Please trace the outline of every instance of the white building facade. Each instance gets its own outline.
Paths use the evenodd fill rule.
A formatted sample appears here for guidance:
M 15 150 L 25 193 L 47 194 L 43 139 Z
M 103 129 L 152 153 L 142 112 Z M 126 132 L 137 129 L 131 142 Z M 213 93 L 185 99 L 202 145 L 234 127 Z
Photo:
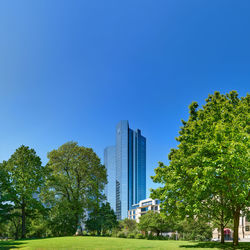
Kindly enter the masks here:
M 140 217 L 144 215 L 149 211 L 161 212 L 160 211 L 160 202 L 158 199 L 154 200 L 150 198 L 143 200 L 141 200 L 138 204 L 132 205 L 132 210 L 131 208 L 128 212 L 128 218 L 134 220 L 138 223 L 139 223 Z

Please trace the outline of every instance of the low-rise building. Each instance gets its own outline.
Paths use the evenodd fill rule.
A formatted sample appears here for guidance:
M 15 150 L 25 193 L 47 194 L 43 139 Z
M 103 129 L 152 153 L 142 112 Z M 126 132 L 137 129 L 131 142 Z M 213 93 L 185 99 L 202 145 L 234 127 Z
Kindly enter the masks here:
M 132 205 L 132 210 L 131 208 L 128 212 L 128 218 L 134 220 L 139 223 L 140 217 L 147 213 L 149 211 L 161 212 L 160 211 L 160 200 L 156 199 L 157 200 L 154 200 L 150 198 L 144 200 L 142 200 L 137 204 Z
M 240 217 L 239 224 L 239 230 L 238 228 L 239 238 L 241 240 L 250 240 L 250 221 L 248 221 L 246 216 L 242 217 Z M 230 228 L 225 228 L 224 233 L 225 240 L 231 240 L 233 237 L 233 230 L 229 229 Z M 219 229 L 215 228 L 213 232 L 213 238 L 219 239 L 221 238 L 221 234 Z

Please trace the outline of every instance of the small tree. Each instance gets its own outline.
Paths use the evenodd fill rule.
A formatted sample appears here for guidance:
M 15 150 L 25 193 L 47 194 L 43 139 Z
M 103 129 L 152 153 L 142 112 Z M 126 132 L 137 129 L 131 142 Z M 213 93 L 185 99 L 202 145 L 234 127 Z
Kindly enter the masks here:
M 44 169 L 41 164 L 41 160 L 39 156 L 37 156 L 35 150 L 23 145 L 18 148 L 5 165 L 6 171 L 9 173 L 10 183 L 8 191 L 9 195 L 9 201 L 13 203 L 16 210 L 20 209 L 21 213 L 22 223 L 22 232 L 21 237 L 24 238 L 26 237 L 26 218 L 29 214 L 28 209 L 30 212 L 34 209 L 40 206 L 40 202 L 35 198 L 38 194 L 39 188 L 41 188 L 44 182 Z
M 183 220 L 180 220 L 175 223 L 175 228 L 180 236 L 182 238 L 186 240 L 207 240 L 211 239 L 212 235 L 212 228 L 210 224 L 209 223 L 208 224 L 206 219 L 195 217 L 197 218 L 188 218 L 188 217 Z
M 149 231 L 157 234 L 157 236 L 163 232 L 165 232 L 170 231 L 173 226 L 169 219 L 167 217 L 160 213 L 152 211 L 148 211 L 146 214 L 140 217 L 140 221 L 138 225 L 138 227 L 140 230 L 145 232 L 146 236 L 147 236 Z
M 138 225 L 138 229 L 145 233 L 145 236 L 148 236 L 148 231 L 150 231 L 151 215 L 151 213 L 147 212 L 149 213 L 147 213 L 140 217 L 140 220 Z
M 131 219 L 126 218 L 122 221 L 121 222 L 122 228 L 126 230 L 128 233 L 132 233 L 136 230 L 137 226 L 137 225 L 136 221 Z
M 107 203 L 101 203 L 103 204 L 99 207 L 100 206 L 96 206 L 94 210 L 90 213 L 90 217 L 89 218 L 86 222 L 86 229 L 92 232 L 97 232 L 98 235 L 104 235 L 108 232 L 106 231 L 111 231 L 112 233 L 112 229 L 116 227 L 118 224 L 115 213 L 113 209 L 111 209 L 110 205 L 107 201 Z

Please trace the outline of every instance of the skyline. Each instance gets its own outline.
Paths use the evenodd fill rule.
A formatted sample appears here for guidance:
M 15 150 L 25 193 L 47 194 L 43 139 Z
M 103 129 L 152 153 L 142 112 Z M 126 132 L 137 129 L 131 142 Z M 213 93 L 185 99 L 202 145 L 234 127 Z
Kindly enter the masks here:
M 0 84 L 0 161 L 7 160 L 21 144 L 34 148 L 44 164 L 48 163 L 46 154 L 66 142 L 73 140 L 86 147 L 92 147 L 103 162 L 103 151 L 106 146 L 115 144 L 114 133 L 116 123 L 121 120 L 129 120 L 131 128 L 140 128 L 147 139 L 147 198 L 151 187 L 156 187 L 149 177 L 154 174 L 154 170 L 158 165 L 158 160 L 168 164 L 167 156 L 171 148 L 178 146 L 175 140 L 181 125 L 181 119 L 188 119 L 188 107 L 193 100 L 203 105 L 208 95 L 218 91 L 224 94 L 236 89 L 241 97 L 249 93 L 250 72 L 250 30 L 250 1 L 232 1 L 160 1 L 156 4 L 151 1 L 137 2 L 93 1 L 89 2 L 75 1 L 46 1 L 42 2 L 26 1 L 13 3 L 0 2 L 0 37 Z

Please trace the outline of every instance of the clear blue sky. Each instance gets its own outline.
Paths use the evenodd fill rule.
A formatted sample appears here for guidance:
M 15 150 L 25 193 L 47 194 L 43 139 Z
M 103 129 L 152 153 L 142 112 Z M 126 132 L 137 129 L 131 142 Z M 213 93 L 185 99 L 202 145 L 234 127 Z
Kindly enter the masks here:
M 70 140 L 74 140 L 87 147 L 92 147 L 99 156 L 103 159 L 103 148 L 115 143 L 115 125 L 122 119 L 127 119 L 133 129 L 140 128 L 147 139 L 147 188 L 155 187 L 149 177 L 160 160 L 167 163 L 167 156 L 171 148 L 177 146 L 175 138 L 178 134 L 181 119 L 188 119 L 188 105 L 193 101 L 203 104 L 207 95 L 217 90 L 225 93 L 236 89 L 242 97 L 249 91 L 250 81 L 250 0 L 244 0 L 168 0 L 96 1 L 74 0 L 14 1 L 2 0 L 0 5 L 0 161 L 7 160 L 17 147 L 24 144 L 34 148 L 45 165 L 47 152 Z

